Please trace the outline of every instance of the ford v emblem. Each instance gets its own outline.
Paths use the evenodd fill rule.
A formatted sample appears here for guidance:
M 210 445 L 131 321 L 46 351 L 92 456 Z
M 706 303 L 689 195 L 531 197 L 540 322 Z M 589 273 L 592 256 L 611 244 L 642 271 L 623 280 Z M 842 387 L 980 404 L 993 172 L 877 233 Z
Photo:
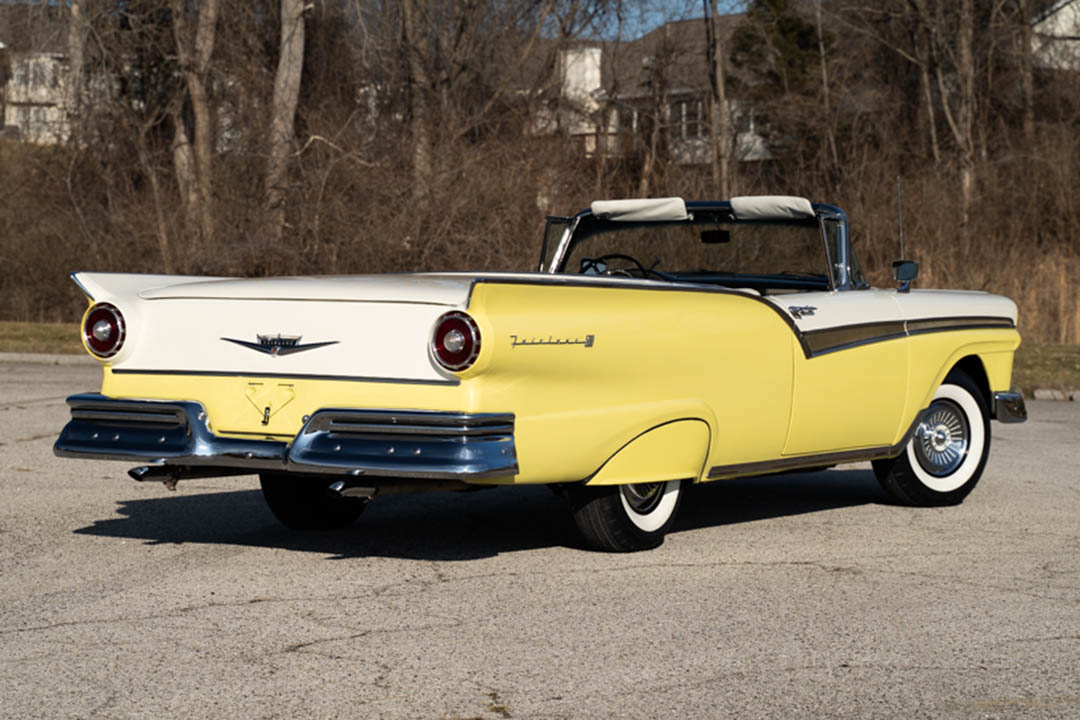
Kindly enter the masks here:
M 340 341 L 329 341 L 314 343 L 300 344 L 301 336 L 283 335 L 279 333 L 275 335 L 257 335 L 257 342 L 252 342 L 224 337 L 219 339 L 229 342 L 275 357 L 293 354 L 338 343 Z

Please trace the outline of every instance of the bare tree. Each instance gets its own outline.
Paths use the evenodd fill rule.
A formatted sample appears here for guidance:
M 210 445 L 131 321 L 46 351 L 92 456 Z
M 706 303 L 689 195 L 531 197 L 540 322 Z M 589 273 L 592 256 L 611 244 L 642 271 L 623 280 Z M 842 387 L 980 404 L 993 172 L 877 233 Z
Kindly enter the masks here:
M 219 0 L 207 0 L 192 8 L 180 0 L 170 0 L 174 35 L 179 65 L 185 80 L 194 121 L 191 133 L 186 126 L 182 105 L 174 111 L 175 137 L 175 170 L 188 218 L 196 228 L 205 248 L 214 238 L 213 189 L 213 157 L 214 137 L 213 120 L 209 94 L 209 76 L 210 62 L 214 49 Z M 196 26 L 193 34 L 188 18 L 188 10 L 196 13 Z
M 1015 13 L 1016 23 L 1021 31 L 1015 34 L 1018 46 L 1016 52 L 1019 62 L 1023 100 L 1023 132 L 1025 140 L 1029 145 L 1035 142 L 1035 101 L 1034 74 L 1032 52 L 1033 33 L 1032 24 L 1034 20 L 1034 0 L 1015 0 Z
M 70 104 L 68 110 L 68 122 L 71 129 L 70 140 L 77 147 L 82 144 L 81 130 L 84 125 L 81 121 L 84 110 L 85 98 L 85 84 L 84 73 L 86 60 L 85 53 L 88 30 L 88 24 L 84 8 L 85 0 L 71 0 L 68 36 Z
M 281 0 L 281 28 L 280 51 L 271 104 L 271 115 L 268 134 L 268 161 L 265 182 L 265 202 L 269 212 L 270 236 L 276 245 L 280 243 L 285 226 L 285 206 L 289 155 L 293 142 L 296 109 L 300 90 L 303 66 L 305 36 L 304 23 L 304 0 Z
M 973 204 L 976 179 L 976 152 L 974 132 L 975 102 L 975 69 L 973 49 L 974 25 L 974 11 L 973 0 L 960 0 L 956 21 L 955 37 L 950 37 L 947 27 L 944 3 L 938 2 L 932 16 L 926 0 L 913 0 L 920 14 L 931 27 L 932 49 L 942 58 L 950 60 L 957 79 L 956 85 L 946 82 L 944 64 L 939 61 L 935 66 L 937 86 L 942 102 L 943 113 L 959 151 L 960 186 L 962 202 L 962 215 L 964 228 L 968 225 Z
M 837 150 L 831 100 L 828 67 L 825 45 L 825 38 L 822 21 L 822 0 L 815 0 L 815 24 L 817 39 L 817 45 L 820 64 L 823 107 L 825 118 L 826 135 L 832 163 L 834 167 L 840 164 Z
M 729 198 L 732 194 L 729 165 L 729 152 L 731 147 L 730 132 L 730 112 L 727 99 L 726 88 L 727 56 L 725 42 L 720 36 L 719 19 L 717 0 L 702 0 L 705 5 L 706 59 L 709 68 L 710 90 L 708 94 L 709 103 L 710 135 L 712 178 L 714 186 L 719 189 L 720 197 Z
M 410 113 L 410 131 L 412 142 L 412 162 L 414 197 L 424 203 L 430 193 L 433 180 L 433 168 L 432 161 L 434 137 L 434 99 L 431 95 L 433 83 L 428 71 L 430 56 L 429 36 L 424 27 L 418 0 L 402 0 L 402 33 L 408 72 L 408 102 Z
M 639 197 L 648 197 L 654 190 L 659 166 L 663 163 L 666 148 L 664 143 L 668 109 L 666 76 L 671 47 L 665 43 L 661 45 L 657 54 L 648 59 L 648 83 L 650 91 L 650 109 L 644 116 L 648 134 L 637 192 Z

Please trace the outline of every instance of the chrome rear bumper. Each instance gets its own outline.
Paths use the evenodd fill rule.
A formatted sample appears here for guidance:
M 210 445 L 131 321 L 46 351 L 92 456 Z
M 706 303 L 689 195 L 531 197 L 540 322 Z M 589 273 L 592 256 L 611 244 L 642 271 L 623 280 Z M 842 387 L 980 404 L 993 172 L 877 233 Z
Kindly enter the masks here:
M 419 479 L 474 480 L 515 475 L 518 471 L 514 441 L 514 415 L 499 413 L 473 414 L 426 411 L 324 409 L 312 414 L 292 442 L 222 437 L 211 432 L 205 408 L 198 402 L 112 399 L 99 394 L 79 394 L 68 398 L 72 416 L 54 446 L 54 454 L 63 457 L 123 460 L 176 470 L 175 475 L 211 475 L 216 467 L 224 474 L 266 471 Z
M 1006 392 L 994 393 L 993 417 L 1001 423 L 1018 423 L 1025 422 L 1027 418 L 1026 406 L 1023 397 L 1020 393 Z

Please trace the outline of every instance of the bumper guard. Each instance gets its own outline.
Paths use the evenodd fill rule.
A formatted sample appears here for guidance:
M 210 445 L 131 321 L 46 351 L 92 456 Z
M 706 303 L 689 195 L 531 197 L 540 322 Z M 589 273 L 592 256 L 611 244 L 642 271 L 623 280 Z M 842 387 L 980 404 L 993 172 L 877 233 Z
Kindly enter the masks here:
M 1027 420 L 1026 406 L 1023 397 L 1020 393 L 1006 392 L 998 392 L 993 395 L 994 401 L 993 413 L 995 419 L 1003 423 L 1021 423 Z

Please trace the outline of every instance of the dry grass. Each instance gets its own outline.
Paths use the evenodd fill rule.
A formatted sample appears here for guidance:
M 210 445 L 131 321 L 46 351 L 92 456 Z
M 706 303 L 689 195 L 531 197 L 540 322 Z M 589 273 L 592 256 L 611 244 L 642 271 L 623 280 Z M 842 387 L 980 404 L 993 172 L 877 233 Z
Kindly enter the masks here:
M 79 327 L 77 323 L 48 323 L 0 322 L 0 352 L 17 352 L 63 354 L 76 354 L 85 352 L 79 337 Z
M 1080 389 L 1080 345 L 1034 344 L 1025 342 L 1016 353 L 1013 375 L 1013 385 L 1030 397 L 1034 389 L 1039 388 L 1055 389 L 1067 392 Z

